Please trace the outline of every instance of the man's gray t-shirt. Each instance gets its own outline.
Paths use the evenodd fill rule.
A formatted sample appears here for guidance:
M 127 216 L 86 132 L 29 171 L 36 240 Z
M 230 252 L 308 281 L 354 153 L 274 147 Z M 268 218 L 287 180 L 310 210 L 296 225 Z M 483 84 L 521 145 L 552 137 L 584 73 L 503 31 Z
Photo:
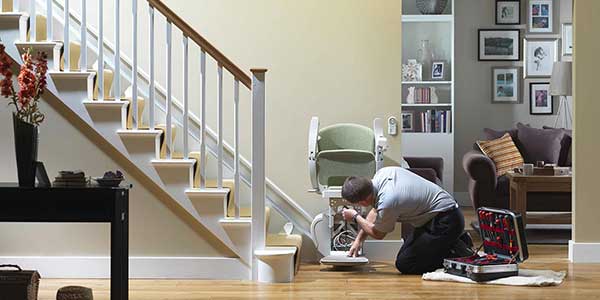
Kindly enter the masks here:
M 379 170 L 374 177 L 372 181 L 376 191 L 376 201 L 375 208 L 377 211 L 377 217 L 374 226 L 377 231 L 388 233 L 393 231 L 395 226 L 396 222 L 406 222 L 411 224 L 416 227 L 424 225 L 439 213 L 448 211 L 459 206 L 450 194 L 437 185 L 405 169 L 398 167 L 387 167 Z

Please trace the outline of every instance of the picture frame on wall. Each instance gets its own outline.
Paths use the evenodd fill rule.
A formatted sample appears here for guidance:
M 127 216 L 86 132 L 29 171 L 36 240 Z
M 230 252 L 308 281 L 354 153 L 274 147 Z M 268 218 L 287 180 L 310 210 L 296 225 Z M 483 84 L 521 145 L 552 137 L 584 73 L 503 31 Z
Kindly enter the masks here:
M 492 67 L 492 103 L 496 103 L 513 104 L 522 103 L 521 92 L 521 68 L 519 67 L 505 66 L 507 67 Z
M 553 0 L 530 0 L 528 4 L 528 31 L 531 33 L 553 33 Z
M 414 112 L 412 111 L 403 111 L 401 114 L 401 119 L 402 131 L 405 132 L 410 132 L 414 131 Z
M 550 93 L 550 82 L 530 82 L 529 87 L 530 115 L 553 115 L 553 99 Z
M 521 25 L 521 0 L 496 0 L 495 15 L 495 25 Z
M 521 34 L 519 29 L 478 29 L 478 53 L 479 51 L 478 60 L 481 61 L 520 61 L 521 59 L 520 53 L 521 43 Z
M 551 77 L 554 62 L 558 61 L 558 39 L 524 39 L 524 56 L 525 78 L 536 77 Z
M 562 55 L 565 56 L 572 56 L 573 52 L 573 27 L 572 23 L 564 23 L 561 30 L 562 32 Z
M 436 62 L 433 62 L 432 65 L 432 73 L 431 75 L 433 80 L 442 80 L 444 79 L 444 75 L 445 63 L 440 61 Z

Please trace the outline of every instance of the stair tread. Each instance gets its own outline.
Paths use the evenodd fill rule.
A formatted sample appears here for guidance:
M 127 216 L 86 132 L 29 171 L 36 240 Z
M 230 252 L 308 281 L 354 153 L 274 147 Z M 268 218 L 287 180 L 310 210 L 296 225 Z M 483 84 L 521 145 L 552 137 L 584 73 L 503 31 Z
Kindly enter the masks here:
M 256 256 L 289 256 L 293 255 L 297 252 L 297 248 L 295 247 L 279 247 L 267 246 L 263 249 L 253 251 Z

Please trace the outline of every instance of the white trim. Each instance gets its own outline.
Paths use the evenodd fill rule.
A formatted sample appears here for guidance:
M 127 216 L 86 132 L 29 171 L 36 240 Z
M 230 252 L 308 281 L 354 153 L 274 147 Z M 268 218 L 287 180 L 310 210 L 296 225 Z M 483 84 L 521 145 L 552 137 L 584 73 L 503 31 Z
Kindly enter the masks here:
M 600 243 L 588 243 L 576 242 L 570 239 L 569 244 L 569 251 L 568 257 L 570 262 L 575 263 L 600 263 Z
M 371 261 L 395 261 L 398 253 L 404 242 L 402 238 L 401 240 L 367 240 L 364 242 L 363 249 L 365 256 Z
M 217 257 L 129 257 L 129 279 L 210 279 L 233 280 L 246 280 L 250 278 L 250 269 L 237 258 Z M 38 271 L 43 278 L 93 278 L 104 279 L 109 278 L 110 266 L 110 257 L 50 256 L 0 256 L 0 263 L 7 263 L 16 264 L 25 269 Z

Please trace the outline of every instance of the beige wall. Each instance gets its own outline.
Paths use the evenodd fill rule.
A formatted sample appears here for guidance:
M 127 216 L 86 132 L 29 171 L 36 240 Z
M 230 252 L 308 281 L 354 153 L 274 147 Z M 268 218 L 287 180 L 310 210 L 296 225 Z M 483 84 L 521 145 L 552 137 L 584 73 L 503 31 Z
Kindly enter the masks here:
M 600 161 L 597 156 L 600 151 L 600 141 L 598 133 L 598 114 L 600 110 L 600 101 L 598 101 L 598 93 L 595 87 L 598 81 L 597 71 L 600 67 L 597 55 L 600 51 L 600 42 L 597 37 L 600 29 L 600 22 L 598 18 L 600 14 L 600 1 L 594 0 L 575 0 L 574 11 L 574 96 L 575 121 L 574 132 L 575 137 L 574 154 L 574 193 L 573 197 L 574 217 L 573 241 L 578 242 L 600 242 L 600 231 L 598 231 L 598 211 L 600 211 L 600 203 L 597 190 L 598 182 L 597 170 L 600 169 Z
M 362 0 L 284 0 L 261 0 L 245 1 L 229 0 L 175 1 L 165 2 L 244 70 L 254 67 L 269 67 L 267 75 L 267 175 L 288 194 L 313 215 L 327 207 L 320 197 L 306 192 L 310 185 L 306 162 L 308 123 L 312 116 L 320 116 L 323 125 L 341 122 L 355 122 L 370 126 L 374 117 L 400 116 L 400 100 L 401 2 L 397 0 L 366 1 Z M 222 255 L 224 251 L 205 239 L 206 233 L 185 223 L 135 177 L 127 173 L 136 187 L 132 191 L 131 239 L 132 255 L 177 256 L 201 256 Z M 0 248 L 0 255 L 97 255 L 108 240 L 108 228 L 96 225 L 17 225 L 0 225 L 0 236 L 9 246 Z M 41 107 L 48 115 L 48 121 L 42 126 L 40 153 L 52 177 L 59 169 L 80 168 L 98 175 L 105 169 L 123 168 L 120 162 L 113 159 L 50 107 L 45 105 Z M 0 181 L 14 181 L 16 177 L 10 119 L 10 113 L 2 109 L 0 137 L 7 142 L 0 146 L 2 165 Z M 199 115 L 198 48 L 190 47 L 190 97 L 192 110 Z M 174 29 L 173 42 L 174 95 L 181 100 L 181 34 Z M 164 83 L 165 66 L 164 21 L 160 16 L 156 24 L 157 77 Z M 148 65 L 146 1 L 138 1 L 140 14 L 140 66 L 146 70 Z M 244 155 L 249 158 L 249 93 L 242 93 L 242 142 Z M 130 1 L 122 1 L 122 26 L 121 37 L 123 51 L 130 54 Z M 228 73 L 225 78 L 226 140 L 232 141 L 231 99 L 232 83 Z M 211 100 L 208 122 L 214 124 L 215 74 L 214 62 L 209 61 L 208 95 Z M 112 1 L 105 1 L 105 37 L 112 41 L 113 33 Z M 400 137 L 391 137 L 389 157 L 400 158 Z M 88 2 L 88 22 L 96 24 L 97 0 Z M 79 1 L 71 1 L 72 11 L 79 11 Z M 69 233 L 69 239 L 65 240 L 63 233 Z M 282 222 L 274 220 L 275 227 Z M 49 133 L 64 133 L 54 136 Z

